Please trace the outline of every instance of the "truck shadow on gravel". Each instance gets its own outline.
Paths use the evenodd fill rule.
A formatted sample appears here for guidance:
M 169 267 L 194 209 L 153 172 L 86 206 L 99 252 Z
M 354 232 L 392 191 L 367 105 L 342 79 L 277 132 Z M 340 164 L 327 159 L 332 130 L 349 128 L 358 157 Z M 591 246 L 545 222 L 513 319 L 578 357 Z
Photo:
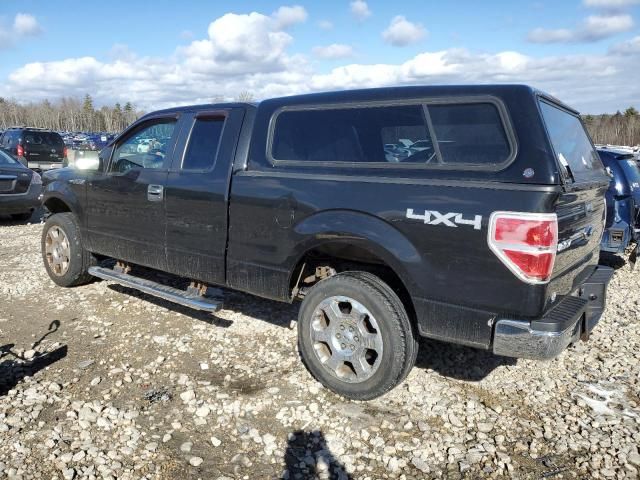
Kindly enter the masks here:
M 501 366 L 516 364 L 516 359 L 494 355 L 488 351 L 421 338 L 420 343 L 420 350 L 415 367 L 427 370 L 432 370 L 443 376 L 455 379 L 469 381 L 480 381 L 489 375 L 492 371 Z M 290 328 L 291 321 L 297 319 L 299 305 L 277 302 L 230 290 L 220 289 L 224 295 L 224 310 L 239 313 L 282 328 Z M 210 313 L 197 311 L 117 284 L 108 285 L 108 288 L 123 295 L 134 297 L 172 311 L 207 323 L 216 327 L 228 328 L 234 322 Z
M 352 478 L 346 471 L 344 466 L 336 459 L 329 449 L 322 431 L 294 431 L 289 436 L 284 458 L 285 462 L 285 470 L 280 478 L 285 479 L 300 479 L 315 478 L 337 480 L 351 480 Z
M 290 322 L 297 317 L 298 305 L 292 305 L 263 299 L 239 292 L 219 288 L 223 292 L 224 300 L 223 309 L 249 316 L 273 325 L 289 329 Z M 210 324 L 217 327 L 227 328 L 234 324 L 232 320 L 222 318 L 214 313 L 199 311 L 149 295 L 134 289 L 111 283 L 107 288 L 122 295 L 130 296 L 169 310 Z
M 443 376 L 459 380 L 476 382 L 482 380 L 497 368 L 503 366 L 511 366 L 516 364 L 518 359 L 495 355 L 489 351 L 441 342 L 424 338 L 420 340 L 420 349 L 416 363 L 416 367 L 428 370 L 432 370 Z
M 607 266 L 613 268 L 617 270 L 625 266 L 627 262 L 623 256 L 607 252 L 600 252 L 599 265 Z
M 24 355 L 14 351 L 15 344 L 10 343 L 0 346 L 0 397 L 5 395 L 27 376 L 31 376 L 67 356 L 68 347 L 65 344 L 49 351 L 42 351 L 36 350 L 47 336 L 57 331 L 60 325 L 60 321 L 56 320 L 49 325 L 49 330 L 39 339 L 32 345 L 33 355 L 28 358 Z
M 4 215 L 0 214 L 0 227 L 5 227 L 18 226 L 30 224 L 38 224 L 42 222 L 45 213 L 43 208 L 37 208 L 32 214 L 29 219 L 25 220 L 17 220 L 8 215 Z

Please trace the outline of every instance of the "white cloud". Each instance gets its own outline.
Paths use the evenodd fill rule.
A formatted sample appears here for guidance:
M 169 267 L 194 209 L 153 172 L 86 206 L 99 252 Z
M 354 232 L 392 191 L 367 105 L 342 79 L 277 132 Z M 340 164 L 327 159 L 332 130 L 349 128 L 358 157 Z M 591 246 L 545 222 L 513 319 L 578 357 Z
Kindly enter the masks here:
M 609 9 L 617 9 L 629 7 L 635 5 L 640 4 L 640 0 L 584 0 L 583 2 L 585 6 L 590 7 Z
M 596 54 L 532 57 L 516 51 L 481 52 L 463 49 L 428 51 L 390 63 L 345 63 L 329 70 L 318 70 L 322 67 L 306 56 L 292 54 L 289 50 L 294 39 L 274 16 L 254 12 L 246 15 L 227 14 L 211 22 L 206 35 L 161 57 L 143 57 L 121 45 L 116 45 L 105 59 L 90 57 L 69 58 L 48 62 L 33 62 L 16 69 L 0 83 L 0 96 L 20 98 L 24 102 L 46 98 L 55 100 L 63 96 L 82 96 L 88 92 L 94 97 L 96 104 L 131 101 L 141 108 L 149 110 L 171 106 L 207 102 L 218 96 L 231 100 L 244 90 L 253 93 L 256 99 L 326 90 L 383 86 L 479 83 L 527 83 L 540 88 L 589 113 L 612 111 L 631 105 L 640 106 L 640 82 L 633 82 L 640 59 L 640 37 L 612 46 L 607 54 Z M 315 55 L 334 57 L 349 53 L 349 46 L 337 44 L 317 47 Z
M 237 74 L 282 71 L 289 58 L 285 52 L 293 39 L 289 34 L 283 31 L 282 18 L 266 16 L 256 12 L 243 15 L 228 13 L 212 22 L 208 28 L 208 39 L 192 41 L 188 46 L 178 49 L 178 57 L 195 72 L 205 74 Z
M 632 55 L 636 54 L 640 55 L 640 36 L 636 36 L 629 40 L 613 45 L 610 49 L 611 52 L 615 54 L 628 55 Z
M 324 46 L 318 46 L 313 48 L 313 53 L 317 56 L 324 59 L 338 59 L 351 57 L 355 54 L 352 46 L 344 44 L 339 44 L 335 43 L 330 45 Z
M 584 39 L 591 40 L 597 40 L 611 36 L 632 29 L 634 25 L 633 17 L 627 14 L 621 14 L 619 15 L 594 15 L 587 17 L 583 25 L 581 34 Z
M 19 13 L 14 17 L 13 29 L 16 34 L 20 36 L 30 36 L 39 34 L 41 32 L 41 28 L 36 19 L 33 15 L 24 13 Z
M 590 15 L 583 21 L 579 27 L 574 30 L 564 29 L 553 29 L 537 28 L 529 32 L 527 40 L 534 43 L 569 43 L 592 42 L 604 39 L 625 31 L 632 29 L 634 25 L 633 18 L 628 14 L 611 14 L 609 15 Z
M 382 34 L 384 41 L 394 46 L 405 46 L 417 42 L 426 36 L 428 32 L 426 30 L 421 24 L 416 24 L 409 21 L 403 15 L 398 15 L 393 18 L 388 28 L 384 30 Z
M 16 41 L 27 37 L 39 35 L 43 31 L 34 15 L 23 13 L 17 13 L 11 25 L 4 25 L 0 16 L 0 50 L 15 45 Z
M 297 5 L 292 6 L 280 6 L 272 15 L 276 23 L 277 28 L 284 29 L 296 24 L 305 22 L 308 18 L 308 14 L 304 7 Z
M 534 43 L 554 43 L 571 42 L 574 38 L 574 32 L 567 29 L 555 29 L 535 28 L 528 33 L 527 38 L 528 41 Z
M 366 1 L 362 0 L 354 0 L 350 2 L 350 9 L 352 14 L 357 20 L 362 21 L 371 16 L 372 14 Z

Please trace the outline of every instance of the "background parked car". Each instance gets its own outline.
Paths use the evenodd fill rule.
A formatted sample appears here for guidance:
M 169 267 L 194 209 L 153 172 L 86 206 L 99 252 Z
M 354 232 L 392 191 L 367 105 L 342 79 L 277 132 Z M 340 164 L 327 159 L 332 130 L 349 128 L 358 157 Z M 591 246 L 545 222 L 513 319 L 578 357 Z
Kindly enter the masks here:
M 615 253 L 623 253 L 631 242 L 637 242 L 640 237 L 640 168 L 632 153 L 625 150 L 606 148 L 598 148 L 599 155 L 603 163 L 612 176 L 609 188 L 606 193 L 606 200 L 607 208 L 605 229 L 600 250 Z
M 61 136 L 56 132 L 50 130 L 31 127 L 10 127 L 4 132 L 0 138 L 0 142 L 1 148 L 17 158 L 22 164 L 37 171 L 44 171 L 62 167 L 64 159 L 67 154 L 67 149 Z
M 25 221 L 29 219 L 36 208 L 40 206 L 42 193 L 42 181 L 40 175 L 24 166 L 14 157 L 0 149 L 0 215 L 11 215 L 12 218 Z

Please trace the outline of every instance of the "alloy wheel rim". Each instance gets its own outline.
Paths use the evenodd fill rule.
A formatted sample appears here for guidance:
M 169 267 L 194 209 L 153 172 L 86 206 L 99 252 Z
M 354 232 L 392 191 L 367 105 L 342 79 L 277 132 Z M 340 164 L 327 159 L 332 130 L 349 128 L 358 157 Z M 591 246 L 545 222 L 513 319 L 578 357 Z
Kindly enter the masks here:
M 310 331 L 310 337 L 316 357 L 324 368 L 333 376 L 348 383 L 361 383 L 372 377 L 378 369 L 382 360 L 383 348 L 382 335 L 376 320 L 366 307 L 352 298 L 345 296 L 332 296 L 322 301 L 313 312 Z
M 45 238 L 45 251 L 46 259 L 52 273 L 57 276 L 62 276 L 66 274 L 69 268 L 70 260 L 70 246 L 68 238 L 63 230 L 57 226 L 52 226 L 48 231 Z

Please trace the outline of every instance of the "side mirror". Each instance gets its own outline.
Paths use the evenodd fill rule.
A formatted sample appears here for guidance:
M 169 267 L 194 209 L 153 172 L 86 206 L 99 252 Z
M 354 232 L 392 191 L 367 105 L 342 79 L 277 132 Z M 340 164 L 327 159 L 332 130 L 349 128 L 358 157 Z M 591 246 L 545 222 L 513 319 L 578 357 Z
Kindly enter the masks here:
M 79 150 L 75 152 L 74 159 L 72 164 L 75 169 L 86 171 L 102 171 L 103 167 L 108 159 L 108 153 L 105 157 L 103 154 L 104 150 L 100 153 L 88 150 Z

